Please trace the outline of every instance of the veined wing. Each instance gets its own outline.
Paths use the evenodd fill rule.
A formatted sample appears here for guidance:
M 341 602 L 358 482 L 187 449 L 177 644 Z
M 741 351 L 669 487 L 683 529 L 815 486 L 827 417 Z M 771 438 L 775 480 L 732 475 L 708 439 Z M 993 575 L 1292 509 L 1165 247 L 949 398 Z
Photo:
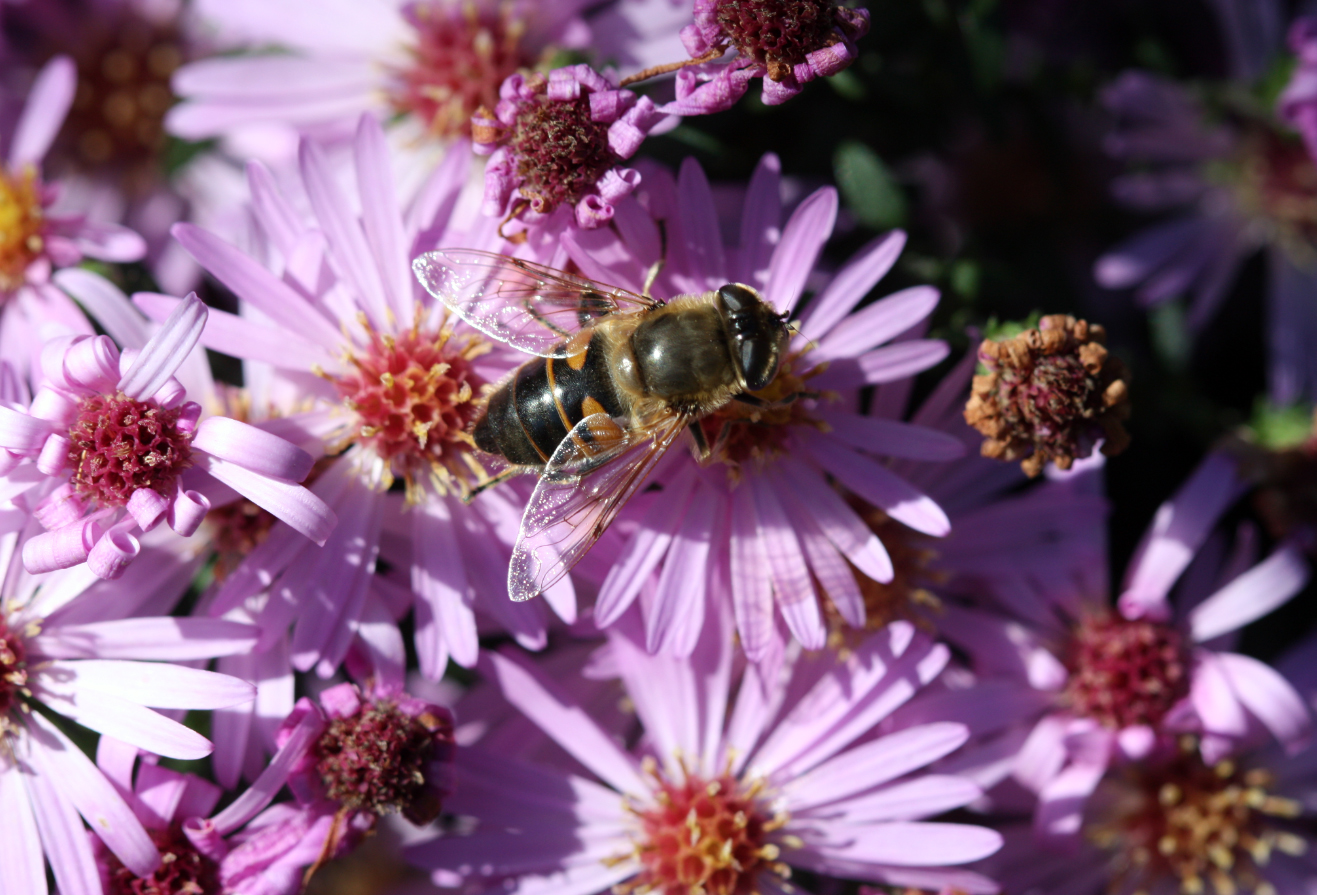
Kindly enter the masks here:
M 598 318 L 622 311 L 651 309 L 662 302 L 529 261 L 493 253 L 463 249 L 441 249 L 422 255 L 413 262 L 414 273 L 428 291 L 471 325 L 496 340 L 537 356 L 565 358 L 569 342 Z
M 601 536 L 623 506 L 633 496 L 688 422 L 688 417 L 673 414 L 653 430 L 627 430 L 609 415 L 601 413 L 585 417 L 564 439 L 549 460 L 526 509 L 508 573 L 509 593 L 513 600 L 524 601 L 537 596 L 567 573 Z

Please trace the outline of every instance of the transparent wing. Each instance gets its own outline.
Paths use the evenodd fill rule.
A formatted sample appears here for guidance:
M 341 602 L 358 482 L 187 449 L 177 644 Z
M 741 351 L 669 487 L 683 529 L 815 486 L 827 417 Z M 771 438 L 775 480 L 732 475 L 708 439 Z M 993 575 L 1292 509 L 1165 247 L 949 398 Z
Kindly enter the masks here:
M 518 602 L 533 598 L 563 577 L 595 543 L 626 502 L 638 491 L 645 479 L 688 422 L 688 417 L 672 414 L 655 427 L 628 431 L 609 415 L 600 413 L 584 418 L 561 443 L 548 462 L 525 511 L 508 573 L 509 595 Z
M 598 318 L 621 311 L 650 309 L 662 302 L 532 262 L 478 250 L 442 249 L 421 255 L 412 264 L 417 277 L 427 290 L 468 323 L 492 338 L 534 355 L 559 358 L 566 356 L 566 343 Z

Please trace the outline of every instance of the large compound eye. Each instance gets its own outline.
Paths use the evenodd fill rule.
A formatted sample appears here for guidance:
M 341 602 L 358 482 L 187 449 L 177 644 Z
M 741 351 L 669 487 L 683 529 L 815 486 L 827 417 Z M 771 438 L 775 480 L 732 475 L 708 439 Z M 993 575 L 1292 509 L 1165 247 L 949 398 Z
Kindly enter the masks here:
M 776 375 L 779 365 L 779 350 L 777 340 L 771 333 L 765 332 L 758 338 L 741 340 L 739 347 L 739 360 L 743 377 L 748 390 L 757 391 L 767 387 Z
M 757 295 L 748 288 L 739 284 L 729 284 L 719 288 L 719 295 L 725 314 L 731 317 L 747 312 L 761 303 Z
M 720 309 L 723 316 L 733 355 L 746 388 L 751 391 L 763 389 L 772 381 L 778 371 L 783 342 L 784 323 L 753 289 L 739 284 L 728 284 L 718 290 Z

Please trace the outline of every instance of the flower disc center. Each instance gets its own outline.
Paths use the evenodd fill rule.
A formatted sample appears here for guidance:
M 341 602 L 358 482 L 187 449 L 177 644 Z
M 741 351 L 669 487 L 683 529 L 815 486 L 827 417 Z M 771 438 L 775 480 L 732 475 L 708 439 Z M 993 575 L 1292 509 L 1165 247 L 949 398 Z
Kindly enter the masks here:
M 41 198 L 41 185 L 35 167 L 28 165 L 14 175 L 0 171 L 0 292 L 7 293 L 17 289 L 25 280 L 26 269 L 45 247 L 42 235 L 43 213 Z
M 4 729 L 4 717 L 16 707 L 21 696 L 26 693 L 27 680 L 26 653 L 22 640 L 10 629 L 4 620 L 0 617 L 0 732 Z
M 333 380 L 346 405 L 360 418 L 356 440 L 374 452 L 394 472 L 404 476 L 410 481 L 427 469 L 461 473 L 458 455 L 472 444 L 466 430 L 477 414 L 475 399 L 483 382 L 473 372 L 471 360 L 488 350 L 488 345 L 476 337 L 455 339 L 447 327 L 436 334 L 414 328 L 396 337 L 371 332 L 369 345 L 362 351 L 348 353 L 349 371 Z
M 1118 729 L 1133 725 L 1157 725 L 1175 703 L 1188 694 L 1190 681 L 1190 654 L 1183 634 L 1170 626 L 1143 620 L 1129 620 L 1115 614 L 1102 614 L 1083 619 L 1072 633 L 1067 664 L 1071 672 L 1063 698 L 1076 713 L 1093 718 L 1109 728 Z
M 510 143 L 518 162 L 518 174 L 522 179 L 519 189 L 536 213 L 549 213 L 563 203 L 575 205 L 586 193 L 618 160 L 609 146 L 608 137 L 609 124 L 592 119 L 590 95 L 584 92 L 575 100 L 553 100 L 542 94 L 525 104 L 517 116 Z
M 404 15 L 416 30 L 415 43 L 410 49 L 412 65 L 395 70 L 390 99 L 396 110 L 414 115 L 437 137 L 450 137 L 469 133 L 471 115 L 482 106 L 493 107 L 499 100 L 499 87 L 505 79 L 519 69 L 532 66 L 535 61 L 521 43 L 526 25 L 502 5 L 443 2 L 439 0 L 422 0 L 405 7 Z
M 762 463 L 787 453 L 787 441 L 792 427 L 801 425 L 818 427 L 819 423 L 809 415 L 805 396 L 807 380 L 822 370 L 816 367 L 799 374 L 794 369 L 799 365 L 801 354 L 792 354 L 784 360 L 777 374 L 767 387 L 752 394 L 767 406 L 754 406 L 735 400 L 700 420 L 700 425 L 716 459 L 732 468 L 734 476 L 742 464 L 751 461 Z
M 148 488 L 168 498 L 172 497 L 179 474 L 191 464 L 191 432 L 182 431 L 178 424 L 183 408 L 165 409 L 153 401 L 137 401 L 119 393 L 113 396 L 96 395 L 80 400 L 75 420 L 68 433 L 71 445 L 67 460 L 75 468 L 71 479 L 77 494 L 104 507 L 122 507 L 137 489 Z
M 723 32 L 741 54 L 767 67 L 769 78 L 778 82 L 789 76 L 793 67 L 804 62 L 809 53 L 838 42 L 833 30 L 836 4 L 833 0 L 717 0 L 715 17 Z
M 148 877 L 137 877 L 105 848 L 104 853 L 108 866 L 108 895 L 208 895 L 221 891 L 219 867 L 215 862 L 199 853 L 177 826 L 173 825 L 166 830 L 148 830 L 149 835 L 160 852 L 162 864 Z
M 780 847 L 768 841 L 769 834 L 783 826 L 786 818 L 770 814 L 757 798 L 758 787 L 747 787 L 727 773 L 711 781 L 689 773 L 681 784 L 658 775 L 655 795 L 657 806 L 639 813 L 641 831 L 634 854 L 644 869 L 625 886 L 628 891 L 683 895 L 698 891 L 711 895 L 748 895 L 759 890 L 756 879 L 766 871 L 785 877 L 790 869 L 777 861 Z
M 1228 760 L 1209 768 L 1194 751 L 1185 747 L 1175 759 L 1157 767 L 1144 767 L 1114 785 L 1111 814 L 1086 832 L 1097 845 L 1113 850 L 1115 888 L 1127 891 L 1160 891 L 1167 883 L 1180 892 L 1274 892 L 1258 870 L 1276 849 L 1293 855 L 1304 851 L 1303 839 L 1278 827 L 1276 820 L 1298 816 L 1300 804 L 1271 794 L 1272 776 L 1264 769 L 1241 771 Z

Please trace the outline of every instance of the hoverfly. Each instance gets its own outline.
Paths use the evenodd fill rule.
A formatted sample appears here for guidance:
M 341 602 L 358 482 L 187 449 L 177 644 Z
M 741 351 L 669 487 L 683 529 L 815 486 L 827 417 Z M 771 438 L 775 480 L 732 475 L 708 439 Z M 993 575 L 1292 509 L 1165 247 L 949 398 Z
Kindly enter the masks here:
M 516 601 L 530 600 L 564 576 L 597 540 L 683 430 L 690 429 L 702 460 L 711 452 L 698 421 L 734 400 L 764 406 L 751 392 L 765 388 L 777 374 L 791 334 L 789 324 L 752 287 L 733 283 L 709 292 L 660 300 L 524 260 L 475 250 L 443 249 L 418 257 L 412 265 L 419 280 L 433 296 L 484 335 L 537 357 L 521 365 L 490 394 L 471 432 L 478 448 L 510 464 L 495 480 L 520 472 L 537 472 L 540 478 L 523 516 L 508 575 L 509 595 Z

